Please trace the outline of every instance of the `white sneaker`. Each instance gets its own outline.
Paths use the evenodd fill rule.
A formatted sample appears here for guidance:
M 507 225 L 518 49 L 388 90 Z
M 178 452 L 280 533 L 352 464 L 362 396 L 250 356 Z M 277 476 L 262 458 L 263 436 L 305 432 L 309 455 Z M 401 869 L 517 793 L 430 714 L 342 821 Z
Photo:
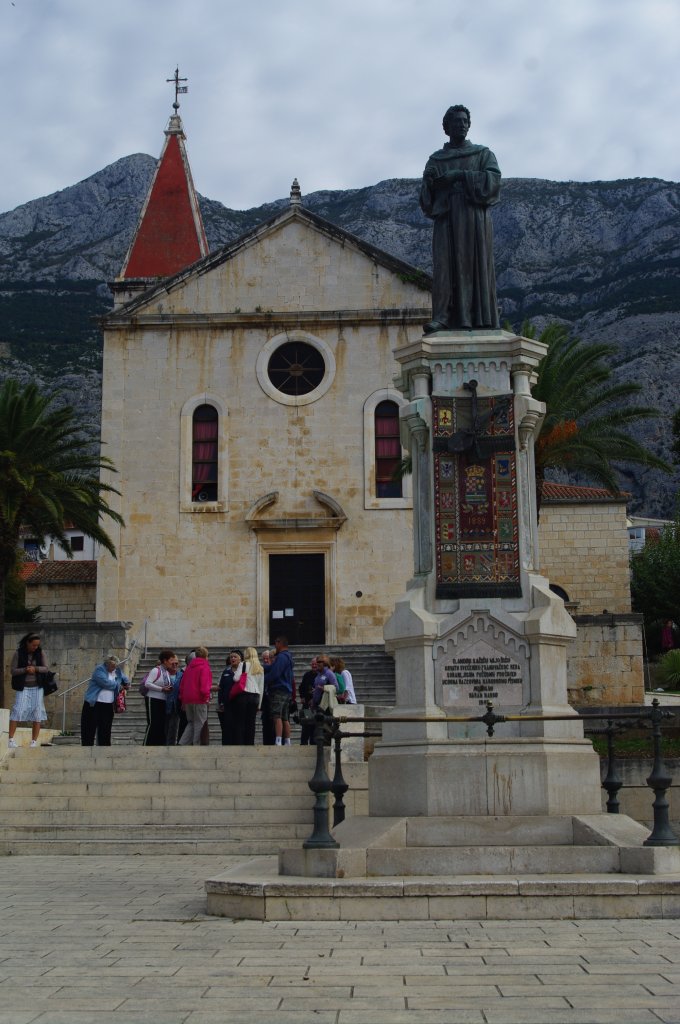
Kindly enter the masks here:
M 15 739 L 11 738 L 8 743 L 8 747 L 11 749 L 15 749 L 19 746 L 18 745 Z
M 33 739 L 30 743 L 30 748 L 35 748 L 39 747 L 39 745 L 38 741 L 34 740 Z

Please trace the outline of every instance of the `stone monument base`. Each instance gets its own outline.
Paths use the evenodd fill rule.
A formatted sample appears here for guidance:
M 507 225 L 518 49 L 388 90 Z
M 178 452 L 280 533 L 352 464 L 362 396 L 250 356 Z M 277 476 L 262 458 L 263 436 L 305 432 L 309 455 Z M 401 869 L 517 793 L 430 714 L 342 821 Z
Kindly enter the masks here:
M 601 809 L 599 760 L 589 740 L 536 737 L 518 737 L 509 739 L 442 741 L 380 743 L 369 761 L 369 812 L 370 816 L 513 815 L 598 814 Z

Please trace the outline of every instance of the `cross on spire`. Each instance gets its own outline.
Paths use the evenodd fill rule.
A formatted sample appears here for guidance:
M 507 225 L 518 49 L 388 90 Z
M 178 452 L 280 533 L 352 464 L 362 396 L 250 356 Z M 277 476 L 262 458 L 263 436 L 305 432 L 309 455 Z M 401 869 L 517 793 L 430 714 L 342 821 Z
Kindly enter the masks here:
M 177 66 L 173 77 L 165 80 L 169 83 L 174 83 L 175 89 L 175 100 L 173 104 L 173 108 L 177 114 L 180 105 L 178 99 L 178 94 L 186 94 L 188 91 L 188 86 L 184 85 L 180 85 L 180 83 L 189 81 L 187 78 L 181 78 L 179 75 L 179 70 Z

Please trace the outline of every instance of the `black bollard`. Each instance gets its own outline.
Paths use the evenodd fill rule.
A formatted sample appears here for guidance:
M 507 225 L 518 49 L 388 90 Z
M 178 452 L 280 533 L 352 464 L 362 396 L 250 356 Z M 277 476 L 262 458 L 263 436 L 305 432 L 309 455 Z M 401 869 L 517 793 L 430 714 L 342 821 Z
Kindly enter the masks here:
M 606 806 L 608 813 L 615 814 L 619 814 L 619 808 L 618 793 L 622 785 L 622 780 L 617 773 L 617 765 L 613 739 L 617 729 L 612 719 L 608 719 L 606 732 L 607 738 L 607 749 L 608 753 L 607 770 L 606 776 L 602 783 L 602 787 L 607 791 L 608 797 Z
M 338 727 L 334 729 L 333 737 L 335 748 L 335 770 L 331 788 L 335 798 L 333 810 L 333 827 L 335 827 L 345 820 L 345 812 L 344 795 L 349 788 L 343 777 L 341 761 L 341 741 L 345 736 Z
M 326 716 L 323 712 L 317 711 L 315 717 L 314 742 L 316 746 L 316 763 L 315 772 L 308 785 L 316 797 L 314 812 L 314 824 L 313 831 L 309 838 L 303 842 L 303 848 L 308 849 L 339 848 L 339 845 L 331 835 L 329 829 L 329 793 L 331 789 L 331 782 L 326 770 L 325 757 L 325 747 L 327 731 L 327 723 Z
M 678 845 L 679 841 L 672 830 L 669 820 L 669 805 L 665 795 L 673 780 L 663 765 L 661 746 L 662 741 L 661 722 L 663 718 L 672 717 L 671 712 L 665 712 L 660 708 L 658 699 L 654 698 L 650 715 L 653 733 L 654 762 L 652 772 L 646 781 L 655 794 L 655 799 L 653 804 L 654 814 L 654 820 L 653 829 L 650 835 L 644 842 L 644 846 L 671 846 Z

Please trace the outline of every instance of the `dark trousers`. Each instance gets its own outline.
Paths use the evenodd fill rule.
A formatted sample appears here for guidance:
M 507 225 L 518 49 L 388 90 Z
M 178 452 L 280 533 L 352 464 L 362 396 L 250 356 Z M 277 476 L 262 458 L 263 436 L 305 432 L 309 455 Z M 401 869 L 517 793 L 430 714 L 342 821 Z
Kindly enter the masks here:
M 242 692 L 228 702 L 228 720 L 226 732 L 227 745 L 254 745 L 257 712 L 259 703 L 259 695 Z
M 166 742 L 165 734 L 166 720 L 166 703 L 165 699 L 160 699 L 148 698 L 149 721 L 144 742 L 144 746 L 164 746 Z
M 228 745 L 230 742 L 231 727 L 230 723 L 231 715 L 231 711 L 226 706 L 224 711 L 217 710 L 217 714 L 220 725 L 221 733 L 221 741 L 222 745 Z
M 98 746 L 110 746 L 112 725 L 114 714 L 114 707 L 112 703 L 96 702 L 93 707 L 89 703 L 84 702 L 81 715 L 81 746 L 95 746 L 95 737 Z
M 313 720 L 311 723 L 301 722 L 300 745 L 312 745 L 314 741 L 315 722 Z
M 263 698 L 260 711 L 262 728 L 262 739 L 263 745 L 274 745 L 275 741 L 275 733 L 270 713 L 269 699 L 266 693 Z

